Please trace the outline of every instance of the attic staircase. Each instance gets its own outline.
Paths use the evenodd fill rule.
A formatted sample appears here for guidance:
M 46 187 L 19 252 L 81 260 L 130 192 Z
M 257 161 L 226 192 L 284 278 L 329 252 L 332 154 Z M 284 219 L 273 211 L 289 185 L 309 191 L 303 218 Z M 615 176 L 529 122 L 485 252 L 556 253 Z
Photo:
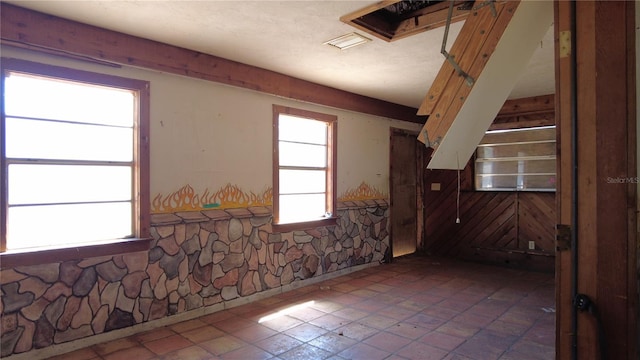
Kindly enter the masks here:
M 462 169 L 470 158 L 526 67 L 537 46 L 553 22 L 553 1 L 514 0 L 510 1 L 493 1 L 476 6 L 467 17 L 460 32 L 448 53 L 453 61 L 445 61 L 442 66 L 418 111 L 418 115 L 429 115 L 428 119 L 417 139 L 433 149 L 432 157 L 427 167 L 431 169 Z

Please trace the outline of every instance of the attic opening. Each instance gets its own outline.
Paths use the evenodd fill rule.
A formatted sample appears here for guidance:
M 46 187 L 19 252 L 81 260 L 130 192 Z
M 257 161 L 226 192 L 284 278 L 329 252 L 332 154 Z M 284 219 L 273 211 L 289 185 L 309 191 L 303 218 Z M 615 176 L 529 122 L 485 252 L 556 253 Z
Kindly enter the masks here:
M 403 1 L 382 1 L 341 17 L 340 20 L 372 35 L 389 42 L 442 26 L 446 24 L 450 2 L 445 0 L 407 0 Z M 475 1 L 464 1 L 454 0 L 454 10 L 450 22 L 463 21 Z

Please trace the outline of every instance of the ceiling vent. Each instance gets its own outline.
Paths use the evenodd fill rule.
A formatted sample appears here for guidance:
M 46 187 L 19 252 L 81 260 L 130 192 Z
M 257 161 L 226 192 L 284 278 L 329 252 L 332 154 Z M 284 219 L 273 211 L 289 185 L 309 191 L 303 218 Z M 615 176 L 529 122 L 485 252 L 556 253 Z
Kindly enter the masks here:
M 366 7 L 341 17 L 340 20 L 372 35 L 389 42 L 393 41 L 445 25 L 447 18 L 450 2 L 442 0 L 430 0 L 418 1 L 414 0 L 392 1 L 387 0 Z M 454 0 L 454 7 L 451 19 L 452 22 L 464 20 L 475 1 L 466 1 Z
M 346 34 L 336 38 L 330 40 L 325 42 L 324 44 L 333 46 L 342 50 L 343 50 L 369 42 L 372 40 L 357 33 L 353 32 L 353 33 Z

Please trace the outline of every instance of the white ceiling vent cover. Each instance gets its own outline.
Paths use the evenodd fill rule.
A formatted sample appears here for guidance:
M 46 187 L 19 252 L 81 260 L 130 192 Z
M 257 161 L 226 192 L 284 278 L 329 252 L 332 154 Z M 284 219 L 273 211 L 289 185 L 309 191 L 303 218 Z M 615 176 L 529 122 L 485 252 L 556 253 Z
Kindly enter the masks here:
M 353 33 L 346 34 L 336 38 L 329 40 L 324 43 L 325 45 L 329 45 L 337 48 L 343 50 L 363 44 L 372 40 L 357 33 L 353 32 Z

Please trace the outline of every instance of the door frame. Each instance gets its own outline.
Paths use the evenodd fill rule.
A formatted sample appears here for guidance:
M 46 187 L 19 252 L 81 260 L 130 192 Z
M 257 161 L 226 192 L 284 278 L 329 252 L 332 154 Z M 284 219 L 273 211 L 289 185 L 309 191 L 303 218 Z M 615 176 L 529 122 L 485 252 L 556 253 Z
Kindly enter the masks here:
M 394 203 L 393 194 L 393 179 L 391 175 L 394 167 L 393 158 L 393 136 L 414 137 L 416 140 L 415 153 L 416 181 L 416 253 L 422 251 L 424 240 L 424 166 L 425 147 L 417 139 L 419 132 L 400 128 L 390 127 L 389 144 L 389 220 L 393 215 L 393 207 Z M 389 240 L 390 253 L 389 260 L 393 262 L 393 232 L 394 230 L 390 219 L 389 224 Z

